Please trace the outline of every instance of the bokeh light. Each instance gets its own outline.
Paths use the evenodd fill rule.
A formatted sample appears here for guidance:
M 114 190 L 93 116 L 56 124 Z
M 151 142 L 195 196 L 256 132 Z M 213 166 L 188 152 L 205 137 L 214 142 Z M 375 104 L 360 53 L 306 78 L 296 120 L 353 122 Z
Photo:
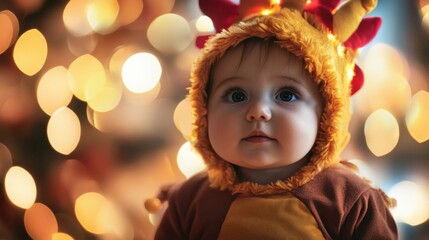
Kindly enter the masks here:
M 5 182 L 4 181 L 6 193 L 11 202 L 18 207 L 25 209 L 30 208 L 34 203 L 36 199 L 37 194 L 37 190 L 35 182 L 32 176 L 28 171 L 23 168 L 18 166 L 15 166 L 10 168 L 8 172 L 6 173 Z
M 54 233 L 52 236 L 52 239 L 50 240 L 74 240 L 74 238 L 69 235 L 65 233 L 60 232 L 56 232 L 58 233 Z
M 144 7 L 144 2 L 141 0 L 120 0 L 118 1 L 119 5 L 119 9 L 120 9 L 118 17 L 119 24 L 123 26 L 131 23 L 138 19 L 142 12 Z
M 106 82 L 101 88 L 95 97 L 89 100 L 88 101 L 88 105 L 93 109 L 96 111 L 101 112 L 106 112 L 111 110 L 115 108 L 119 103 L 121 99 L 122 95 L 122 88 L 120 84 L 115 82 L 112 80 Z
M 175 0 L 165 0 L 161 1 L 157 0 L 145 0 L 143 1 L 144 5 L 142 13 L 140 17 L 136 23 L 141 24 L 143 24 L 142 23 L 146 25 L 150 24 L 153 20 L 154 19 L 164 14 L 169 13 L 172 11 L 175 5 Z
M 429 2 L 426 0 L 423 0 L 420 2 L 421 8 L 420 10 L 423 16 L 429 12 Z M 424 2 L 426 1 L 426 3 Z
M 165 204 L 160 207 L 162 208 L 157 211 L 159 212 L 153 213 L 149 213 L 149 220 L 152 225 L 156 227 L 159 226 L 160 223 L 162 219 L 162 217 L 166 209 L 167 205 L 168 204 Z
M 34 203 L 30 208 L 25 211 L 24 218 L 24 224 L 27 232 L 32 239 L 51 239 L 53 234 L 58 231 L 58 224 L 56 219 L 51 209 L 42 203 Z
M 88 101 L 97 96 L 106 82 L 106 74 L 103 66 L 98 59 L 88 53 L 79 57 L 73 61 L 70 65 L 68 70 L 69 74 L 69 85 L 72 91 L 75 96 L 83 101 Z
M 2 28 L 0 28 L 0 36 L 2 36 L 0 39 L 0 54 L 1 54 L 7 50 L 10 46 L 14 40 L 14 36 L 17 29 L 14 28 L 18 27 L 14 24 L 16 17 L 11 11 L 5 10 L 0 12 L 0 26 L 2 26 Z M 7 14 L 8 11 L 11 14 Z M 11 19 L 11 17 L 13 18 L 15 19 Z
M 1 13 L 9 17 L 9 19 L 11 22 L 13 27 L 13 31 L 12 40 L 10 44 L 12 45 L 17 39 L 20 31 L 20 25 L 17 17 L 13 12 L 8 10 L 5 10 L 1 12 Z
M 95 49 L 97 46 L 99 38 L 97 36 L 93 35 L 87 35 L 79 37 L 76 37 L 72 35 L 68 35 L 67 38 L 67 44 L 69 51 L 75 55 L 73 56 L 79 56 L 92 53 Z
M 91 0 L 87 7 L 87 16 L 89 24 L 94 31 L 98 33 L 105 34 L 112 32 L 117 26 L 113 24 L 115 23 L 119 13 L 119 5 L 117 0 Z
M 387 154 L 393 150 L 396 146 L 399 140 L 399 126 L 395 117 L 388 111 L 384 109 L 379 109 L 371 114 L 367 119 L 365 123 L 364 129 L 366 142 L 368 147 L 373 154 L 377 156 L 382 156 Z
M 29 76 L 32 76 L 38 72 L 39 72 L 45 63 L 47 56 L 48 52 L 48 48 L 46 40 L 42 33 L 36 29 L 31 29 L 22 34 L 18 39 L 15 45 L 13 53 L 13 57 L 16 64 L 19 69 L 25 74 Z
M 354 99 L 356 103 L 355 105 L 359 114 L 366 115 L 378 109 L 382 108 L 388 110 L 396 116 L 401 116 L 406 110 L 411 97 L 411 89 L 408 81 L 407 80 L 409 76 L 409 67 L 407 62 L 401 54 L 394 48 L 386 44 L 376 44 L 369 49 L 364 61 L 363 68 L 365 75 L 365 82 L 361 91 L 357 92 Z M 385 91 L 387 87 L 390 91 Z
M 108 231 L 107 227 L 107 223 L 110 219 L 105 215 L 106 207 L 108 203 L 107 199 L 102 195 L 98 193 L 93 192 L 89 192 L 81 195 L 75 202 L 75 213 L 78 220 L 83 227 L 88 231 L 97 234 L 102 234 Z
M 161 77 L 162 71 L 161 65 L 158 59 L 152 54 L 144 52 L 140 52 L 142 53 L 137 53 L 129 57 L 125 62 L 122 69 L 122 79 L 125 85 L 130 92 L 140 93 L 149 91 L 155 87 L 159 82 Z
M 69 32 L 75 36 L 79 37 L 83 36 L 88 35 L 93 32 L 87 18 L 87 13 L 86 11 L 89 0 L 70 0 L 65 7 L 63 13 L 63 21 L 65 26 Z
M 139 52 L 141 52 L 142 48 L 137 45 L 127 45 L 123 46 L 120 46 L 115 49 L 114 52 L 111 57 L 109 63 L 109 69 L 111 73 L 115 76 L 121 76 L 121 74 L 122 68 L 126 60 L 133 55 Z
M 196 28 L 198 32 L 207 33 L 214 33 L 215 31 L 215 29 L 212 20 L 207 16 L 203 15 L 198 18 L 196 22 Z
M 66 68 L 62 66 L 57 66 L 47 71 L 42 77 L 39 81 L 37 88 L 37 100 L 41 108 L 44 112 L 50 116 L 60 107 L 67 106 L 70 102 L 73 96 L 68 84 L 68 73 Z
M 423 17 L 422 18 L 422 22 L 423 26 L 427 29 L 429 28 L 429 5 L 427 5 L 422 8 L 422 13 Z
M 192 113 L 192 108 L 188 98 L 185 98 L 178 104 L 174 112 L 174 122 L 178 130 L 181 132 L 185 139 L 190 140 L 191 135 L 193 118 Z
M 4 173 L 5 175 L 7 171 L 11 166 L 12 168 L 13 163 L 12 159 L 12 155 L 8 147 L 2 143 L 0 141 L 0 179 L 3 179 Z
M 113 203 L 100 193 L 94 192 L 87 192 L 78 197 L 75 202 L 75 208 L 74 208 L 76 216 L 79 222 L 86 230 L 95 234 L 103 234 L 108 233 L 113 234 L 119 239 L 133 239 L 134 234 L 118 209 Z
M 200 154 L 195 151 L 192 146 L 190 142 L 185 142 L 180 148 L 177 155 L 177 160 L 178 166 L 181 172 L 188 178 L 201 171 L 205 169 L 205 164 Z
M 28 14 L 29 14 L 38 10 L 43 4 L 46 0 L 13 0 L 15 6 L 17 7 Z
M 429 205 L 427 204 L 429 201 L 429 197 L 427 189 L 421 186 L 416 183 L 409 181 L 402 181 L 393 186 L 388 193 L 389 196 L 396 199 L 397 203 L 397 206 L 391 210 L 393 215 L 397 220 L 408 224 L 412 226 L 415 226 L 423 223 L 429 219 Z
M 429 138 L 429 92 L 421 90 L 415 94 L 412 98 L 409 108 L 406 115 L 406 122 L 407 128 L 410 134 L 417 142 L 421 143 L 427 141 Z
M 357 159 L 350 159 L 348 161 L 354 164 L 358 169 L 358 170 L 357 174 L 361 177 L 367 179 L 371 179 L 369 180 L 373 181 L 377 180 L 377 174 L 375 174 L 372 168 L 365 162 L 361 160 Z
M 81 127 L 79 119 L 75 113 L 70 109 L 66 107 L 62 107 L 55 111 L 49 120 L 47 127 L 47 134 L 49 142 L 56 151 L 65 155 L 69 154 L 75 149 L 79 142 L 81 134 Z
M 367 53 L 364 58 L 364 67 L 365 75 L 377 81 L 377 78 L 384 78 L 386 74 L 392 71 L 403 76 L 407 78 L 409 75 L 409 67 L 407 61 L 397 49 L 387 44 L 383 43 L 376 43 L 369 48 Z
M 161 90 L 161 85 L 159 81 L 155 86 L 155 87 L 148 91 L 147 92 L 139 93 L 132 92 L 127 89 L 125 89 L 124 93 L 124 97 L 127 101 L 128 102 L 135 105 L 144 106 L 149 104 L 153 102 L 158 96 Z
M 189 46 L 193 38 L 193 34 L 192 33 L 188 23 L 184 18 L 176 14 L 169 13 L 158 17 L 150 24 L 147 33 L 147 37 L 152 46 L 163 53 L 168 54 L 173 54 L 178 53 L 182 51 Z

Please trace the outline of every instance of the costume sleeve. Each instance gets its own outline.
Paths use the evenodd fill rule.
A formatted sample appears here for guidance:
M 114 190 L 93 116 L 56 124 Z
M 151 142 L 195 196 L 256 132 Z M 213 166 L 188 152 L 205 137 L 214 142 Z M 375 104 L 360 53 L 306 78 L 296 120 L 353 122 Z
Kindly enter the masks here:
M 363 193 L 357 200 L 348 213 L 343 226 L 341 239 L 385 239 L 387 240 L 398 239 L 397 232 L 397 226 L 389 210 L 385 205 L 381 190 L 374 189 L 370 189 Z
M 157 229 L 154 240 L 168 240 L 175 239 L 179 240 L 182 239 L 186 239 L 186 237 L 183 230 L 181 218 L 180 209 L 178 200 L 179 200 L 177 192 L 173 192 L 168 201 L 168 206 L 164 214 L 160 224 Z

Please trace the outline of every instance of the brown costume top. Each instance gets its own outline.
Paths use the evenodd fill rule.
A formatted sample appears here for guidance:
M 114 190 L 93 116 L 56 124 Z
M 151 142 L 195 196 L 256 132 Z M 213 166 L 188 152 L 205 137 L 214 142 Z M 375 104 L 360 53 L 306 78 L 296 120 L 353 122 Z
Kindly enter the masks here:
M 341 163 L 339 156 L 349 139 L 348 127 L 350 118 L 350 94 L 356 78 L 360 76 L 359 68 L 353 63 L 361 40 L 368 40 L 362 30 L 370 27 L 378 21 L 363 21 L 359 24 L 365 14 L 375 7 L 376 0 L 349 0 L 336 9 L 339 0 L 311 0 L 315 5 L 305 5 L 306 0 L 285 0 L 279 8 L 272 6 L 268 0 L 240 0 L 240 6 L 250 2 L 260 2 L 268 5 L 272 11 L 267 15 L 255 14 L 246 10 L 259 8 L 240 9 L 240 14 L 245 16 L 247 20 L 239 21 L 209 39 L 194 66 L 191 77 L 190 98 L 195 119 L 192 140 L 194 146 L 201 154 L 207 166 L 207 173 L 197 175 L 173 191 L 169 200 L 169 206 L 157 231 L 156 239 L 397 239 L 396 225 L 388 209 L 389 200 L 381 190 L 374 189 Z M 316 140 L 310 152 L 310 159 L 308 163 L 292 175 L 265 185 L 238 179 L 233 165 L 219 157 L 213 149 L 208 138 L 207 104 L 208 98 L 207 86 L 210 82 L 210 72 L 213 65 L 224 55 L 227 50 L 250 38 L 273 39 L 275 43 L 304 61 L 305 68 L 312 77 L 323 99 L 323 107 Z
M 203 173 L 196 175 L 174 192 L 169 201 L 169 206 L 157 231 L 156 239 L 291 239 L 397 239 L 397 232 L 396 225 L 384 203 L 383 195 L 378 189 L 374 189 L 352 172 L 340 164 L 329 168 L 321 172 L 310 182 L 289 192 L 282 194 L 263 196 L 252 196 L 234 195 L 228 190 L 221 190 L 210 188 L 207 174 Z

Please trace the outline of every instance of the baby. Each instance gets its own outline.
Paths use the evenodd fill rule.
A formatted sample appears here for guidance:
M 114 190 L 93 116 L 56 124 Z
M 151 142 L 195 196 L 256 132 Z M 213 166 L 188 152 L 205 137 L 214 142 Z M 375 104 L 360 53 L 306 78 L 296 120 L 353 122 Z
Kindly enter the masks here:
M 354 62 L 356 41 L 350 43 L 338 41 L 345 36 L 335 36 L 336 31 L 319 16 L 322 7 L 334 9 L 338 1 L 315 1 L 316 5 L 291 4 L 277 4 L 254 1 L 239 13 L 245 20 L 236 23 L 208 40 L 193 69 L 190 93 L 194 117 L 193 143 L 206 162 L 207 171 L 196 175 L 182 184 L 163 192 L 161 198 L 168 201 L 168 207 L 157 230 L 155 239 L 397 239 L 396 225 L 389 211 L 390 201 L 381 190 L 373 188 L 351 170 L 351 164 L 341 160 L 339 156 L 349 139 L 348 127 L 350 115 L 350 96 L 361 84 L 358 78 L 363 76 Z M 259 14 L 262 5 L 270 10 L 268 15 Z M 365 7 L 364 2 L 351 0 L 349 4 L 358 3 Z M 245 5 L 246 1 L 242 0 L 240 4 Z

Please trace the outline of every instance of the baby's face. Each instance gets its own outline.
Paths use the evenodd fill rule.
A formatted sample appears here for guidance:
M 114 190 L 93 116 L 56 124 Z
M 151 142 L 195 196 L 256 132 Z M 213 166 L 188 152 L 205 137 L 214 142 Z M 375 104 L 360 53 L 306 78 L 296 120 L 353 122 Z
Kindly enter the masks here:
M 228 51 L 214 67 L 208 102 L 208 127 L 210 143 L 217 154 L 225 160 L 237 166 L 253 169 L 265 169 L 286 166 L 305 158 L 314 144 L 318 130 L 319 119 L 322 111 L 322 102 L 320 94 L 315 84 L 308 73 L 304 70 L 303 61 L 299 61 L 296 57 L 284 49 L 272 44 L 269 48 L 262 48 L 256 45 L 243 55 L 243 47 L 237 47 Z

